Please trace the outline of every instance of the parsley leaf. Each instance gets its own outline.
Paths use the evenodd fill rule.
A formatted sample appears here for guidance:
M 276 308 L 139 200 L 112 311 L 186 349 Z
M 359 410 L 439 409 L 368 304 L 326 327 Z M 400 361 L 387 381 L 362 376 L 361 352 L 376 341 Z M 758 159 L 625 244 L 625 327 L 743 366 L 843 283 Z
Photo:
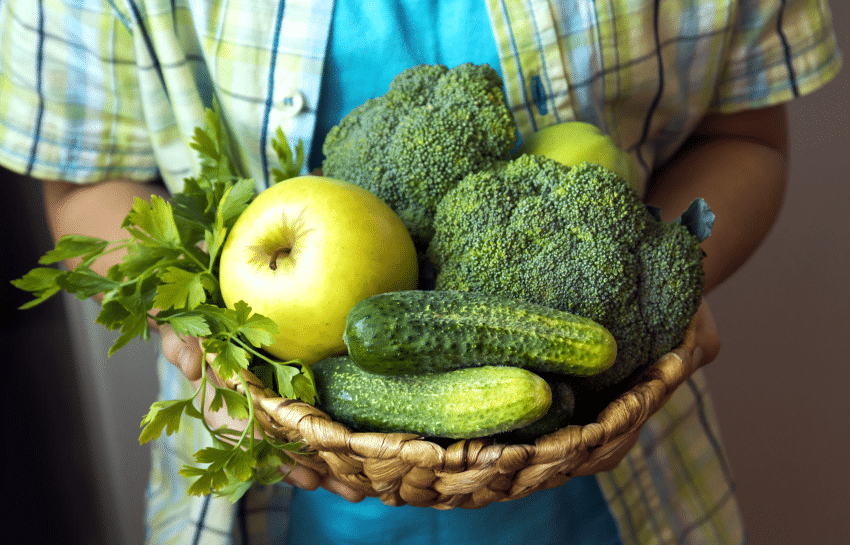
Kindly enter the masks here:
M 297 176 L 300 172 L 302 168 L 304 160 L 304 155 L 303 142 L 299 141 L 296 147 L 294 156 L 282 130 L 278 127 L 277 132 L 277 138 L 272 141 L 272 146 L 278 157 L 281 167 L 280 169 L 272 168 L 272 176 L 275 183 Z
M 121 332 L 109 351 L 110 355 L 137 337 L 148 341 L 152 322 L 171 325 L 177 334 L 201 338 L 204 351 L 217 354 L 209 366 L 222 378 L 244 381 L 242 372 L 253 369 L 267 387 L 273 387 L 283 396 L 315 403 L 316 391 L 311 370 L 299 361 L 280 362 L 258 348 L 271 343 L 278 329 L 274 321 L 253 312 L 244 301 L 226 309 L 218 286 L 218 259 L 230 228 L 255 196 L 255 181 L 245 176 L 223 120 L 214 109 L 205 111 L 205 128 L 196 128 L 191 145 L 199 157 L 199 174 L 184 180 L 183 188 L 168 200 L 152 195 L 150 202 L 136 197 L 122 224 L 129 236 L 125 240 L 111 241 L 80 235 L 63 236 L 38 262 L 42 265 L 53 265 L 69 259 L 80 258 L 82 262 L 70 271 L 47 266 L 35 268 L 11 284 L 32 294 L 34 298 L 19 308 L 32 308 L 63 290 L 81 299 L 103 294 L 101 310 L 96 321 L 107 328 Z M 299 444 L 284 443 L 264 434 L 259 439 L 247 430 L 259 430 L 249 389 L 245 395 L 213 385 L 206 380 L 207 367 L 196 391 L 186 399 L 156 401 L 141 421 L 140 444 L 178 432 L 185 418 L 200 420 L 213 439 L 214 446 L 195 453 L 196 462 L 207 467 L 185 466 L 180 473 L 191 480 L 189 494 L 221 493 L 235 502 L 253 482 L 270 484 L 283 478 L 277 467 L 292 463 L 287 453 L 298 450 Z M 293 153 L 280 129 L 271 144 L 282 164 L 272 172 L 276 183 L 300 174 L 304 158 L 303 144 L 299 141 Z M 213 409 L 225 408 L 234 419 L 248 421 L 245 430 L 210 429 L 195 403 L 209 396 Z M 99 257 L 113 251 L 125 251 L 124 258 L 103 277 L 92 270 L 90 265 Z
M 157 294 L 153 302 L 155 308 L 167 309 L 171 307 L 193 309 L 206 300 L 208 292 L 212 292 L 217 289 L 216 280 L 206 270 L 198 271 L 187 270 L 176 266 L 170 266 L 160 273 L 161 283 L 157 289 Z
M 158 401 L 153 403 L 148 413 L 142 420 L 143 431 L 139 439 L 140 443 L 143 444 L 152 439 L 159 437 L 165 429 L 166 434 L 170 435 L 178 431 L 183 414 L 187 407 L 192 404 L 192 399 L 184 399 L 182 400 L 176 400 Z
M 214 412 L 225 406 L 226 406 L 229 415 L 235 419 L 248 419 L 251 414 L 247 405 L 247 398 L 232 390 L 224 388 L 216 388 L 214 397 L 211 401 L 210 408 Z
M 59 278 L 68 274 L 63 271 L 51 268 L 40 267 L 31 270 L 25 274 L 22 278 L 10 281 L 17 288 L 31 292 L 36 298 L 22 305 L 19 309 L 26 309 L 31 308 L 45 301 L 57 293 L 62 289 L 59 283 Z
M 171 205 L 161 197 L 152 194 L 150 203 L 140 198 L 136 197 L 132 208 L 121 225 L 143 244 L 171 249 L 183 249 L 179 231 L 178 231 Z
M 69 235 L 58 241 L 54 249 L 49 251 L 39 259 L 39 263 L 44 265 L 56 263 L 70 258 L 83 257 L 84 262 L 90 262 L 96 257 L 102 254 L 109 245 L 109 242 L 98 238 L 79 235 Z

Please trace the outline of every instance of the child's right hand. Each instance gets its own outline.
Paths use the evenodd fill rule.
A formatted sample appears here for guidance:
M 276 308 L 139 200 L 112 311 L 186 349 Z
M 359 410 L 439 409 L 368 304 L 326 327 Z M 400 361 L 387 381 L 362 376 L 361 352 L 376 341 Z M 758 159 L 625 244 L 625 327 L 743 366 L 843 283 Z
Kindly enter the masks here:
M 159 328 L 161 336 L 161 347 L 164 356 L 182 372 L 196 389 L 199 385 L 202 374 L 201 364 L 203 353 L 199 339 L 192 337 L 182 337 L 176 334 L 170 326 L 162 324 Z M 325 489 L 355 503 L 364 499 L 365 495 L 329 475 L 325 475 L 310 463 L 310 457 L 304 457 L 290 453 L 295 461 L 295 466 L 281 466 L 280 470 L 285 476 L 284 481 L 292 485 L 308 491 L 315 490 L 320 487 Z M 212 412 L 207 405 L 203 410 L 207 423 L 214 429 L 225 425 L 230 428 L 239 431 L 245 429 L 246 421 L 236 420 L 229 416 L 225 407 Z M 215 375 L 208 370 L 207 379 L 218 387 Z M 207 358 L 211 359 L 215 356 L 210 354 Z M 207 396 L 210 401 L 211 396 Z

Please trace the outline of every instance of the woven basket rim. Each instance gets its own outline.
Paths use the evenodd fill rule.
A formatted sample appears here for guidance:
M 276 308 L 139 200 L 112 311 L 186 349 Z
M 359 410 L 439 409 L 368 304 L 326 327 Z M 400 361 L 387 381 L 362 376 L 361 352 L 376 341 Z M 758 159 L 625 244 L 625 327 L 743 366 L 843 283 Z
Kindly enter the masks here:
M 251 393 L 259 423 L 267 434 L 286 442 L 302 441 L 305 452 L 318 455 L 305 457 L 305 463 L 323 474 L 331 474 L 370 496 L 378 496 L 389 505 L 411 504 L 438 508 L 481 507 L 493 501 L 504 501 L 525 496 L 535 490 L 559 485 L 574 476 L 593 474 L 608 468 L 606 464 L 611 459 L 618 460 L 633 444 L 643 424 L 668 401 L 674 392 L 698 368 L 693 356 L 696 342 L 697 317 L 693 316 L 686 331 L 683 342 L 648 368 L 633 387 L 609 403 L 594 422 L 582 425 L 571 425 L 537 439 L 534 444 L 508 444 L 495 442 L 492 438 L 458 440 L 444 447 L 426 438 L 411 433 L 381 433 L 353 431 L 317 408 L 301 401 L 283 398 L 264 386 L 252 373 L 245 371 L 242 376 Z M 243 384 L 235 378 L 224 382 L 226 386 L 244 394 Z

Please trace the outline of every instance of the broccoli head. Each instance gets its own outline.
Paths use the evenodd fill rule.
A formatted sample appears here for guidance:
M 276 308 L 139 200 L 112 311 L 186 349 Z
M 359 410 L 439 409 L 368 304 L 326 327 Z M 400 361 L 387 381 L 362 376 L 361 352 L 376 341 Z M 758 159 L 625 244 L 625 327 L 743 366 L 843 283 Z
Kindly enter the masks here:
M 381 198 L 401 217 L 418 246 L 424 250 L 433 233 L 432 221 L 437 204 L 450 189 L 469 173 L 491 168 L 494 162 L 507 158 L 517 141 L 515 124 L 506 104 L 499 74 L 488 65 L 463 64 L 452 69 L 439 65 L 420 65 L 401 72 L 394 79 L 385 95 L 367 101 L 350 112 L 328 134 L 323 144 L 325 159 L 322 166 L 324 175 L 345 180 L 361 186 Z
M 598 390 L 615 385 L 681 342 L 686 327 L 700 302 L 704 279 L 700 243 L 683 224 L 658 222 L 628 183 L 608 169 L 586 163 L 570 168 L 544 157 L 524 155 L 512 161 L 501 161 L 489 170 L 471 174 L 458 183 L 438 205 L 434 221 L 435 233 L 427 253 L 437 272 L 436 289 L 499 293 L 565 310 L 592 319 L 609 329 L 618 343 L 618 359 L 609 371 L 583 380 L 585 386 Z

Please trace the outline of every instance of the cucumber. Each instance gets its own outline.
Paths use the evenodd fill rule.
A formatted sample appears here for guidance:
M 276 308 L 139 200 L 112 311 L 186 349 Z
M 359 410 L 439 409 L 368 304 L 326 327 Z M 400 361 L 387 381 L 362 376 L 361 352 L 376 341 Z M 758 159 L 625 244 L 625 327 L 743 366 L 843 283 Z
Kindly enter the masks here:
M 549 410 L 544 416 L 528 425 L 509 431 L 496 437 L 496 440 L 511 443 L 533 443 L 537 438 L 556 431 L 568 425 L 571 421 L 575 412 L 575 395 L 569 383 L 556 379 L 545 379 L 549 385 L 552 393 L 552 404 Z
M 317 406 L 338 422 L 362 431 L 415 433 L 421 436 L 452 439 L 482 437 L 525 426 L 546 414 L 551 404 L 551 392 L 547 383 L 537 375 L 521 368 L 488 366 L 444 372 L 397 375 L 381 375 L 367 372 L 346 356 L 323 359 L 312 366 L 319 400 Z
M 594 321 L 545 306 L 482 293 L 446 291 L 400 291 L 373 296 L 357 303 L 348 314 L 344 338 L 350 357 L 366 370 L 377 373 L 392 374 L 443 371 L 466 367 L 494 365 L 508 365 L 526 368 L 534 371 L 583 376 L 593 375 L 608 369 L 614 362 L 617 352 L 616 342 L 608 330 Z

